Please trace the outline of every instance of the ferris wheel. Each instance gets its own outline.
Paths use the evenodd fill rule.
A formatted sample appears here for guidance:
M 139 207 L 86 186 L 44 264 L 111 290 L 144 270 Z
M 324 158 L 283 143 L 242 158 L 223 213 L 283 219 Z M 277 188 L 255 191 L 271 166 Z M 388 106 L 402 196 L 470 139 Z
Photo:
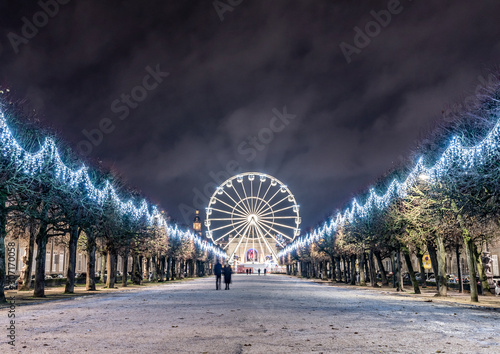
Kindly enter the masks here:
M 298 205 L 294 196 L 286 185 L 277 179 L 269 175 L 255 172 L 248 172 L 231 177 L 218 187 L 210 199 L 206 212 L 205 225 L 207 229 L 207 237 L 220 246 L 230 255 L 229 262 L 233 263 L 236 259 L 241 263 L 262 263 L 271 262 L 278 263 L 277 250 L 283 248 L 300 234 L 299 226 L 301 222 Z

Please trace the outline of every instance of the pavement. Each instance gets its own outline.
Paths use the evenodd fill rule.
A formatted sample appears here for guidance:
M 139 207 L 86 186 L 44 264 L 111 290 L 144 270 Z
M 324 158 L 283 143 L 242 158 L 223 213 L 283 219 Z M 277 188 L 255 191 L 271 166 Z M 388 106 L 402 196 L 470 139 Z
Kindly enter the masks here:
M 97 296 L 83 296 L 15 307 L 15 346 L 9 346 L 7 308 L 0 310 L 0 327 L 5 333 L 0 335 L 0 353 L 40 353 L 238 353 L 303 353 L 307 352 L 330 353 L 485 353 L 500 352 L 500 313 L 489 308 L 438 301 L 424 293 L 421 299 L 408 295 L 395 294 L 385 289 L 377 290 L 317 283 L 313 281 L 281 275 L 234 275 L 230 290 L 215 290 L 214 278 L 201 278 L 190 281 L 104 293 Z
M 437 302 L 446 303 L 473 308 L 489 309 L 493 311 L 500 311 L 500 297 L 492 294 L 484 295 L 479 295 L 479 302 L 471 302 L 469 292 L 465 292 L 461 293 L 456 290 L 448 289 L 446 297 L 439 296 L 435 286 L 428 286 L 425 288 L 421 288 L 421 294 L 415 294 L 413 291 L 413 287 L 406 285 L 404 291 L 399 291 L 391 286 L 387 286 L 371 287 L 370 285 L 364 286 L 354 285 L 356 286 L 316 279 L 309 280 L 324 285 L 377 292 L 382 294 L 386 294 L 396 296 L 408 297 L 416 300 L 420 300 L 428 302 Z
M 77 284 L 74 289 L 74 293 L 68 294 L 64 293 L 65 286 L 49 287 L 45 287 L 45 297 L 33 297 L 33 290 L 26 291 L 10 290 L 5 291 L 6 298 L 15 297 L 16 306 L 39 304 L 50 301 L 56 301 L 74 298 L 84 296 L 97 296 L 109 293 L 124 291 L 129 291 L 135 289 L 143 289 L 149 287 L 161 286 L 167 284 L 172 284 L 183 281 L 188 281 L 195 280 L 192 278 L 184 278 L 186 279 L 175 280 L 162 283 L 152 282 L 147 282 L 147 281 L 140 285 L 132 284 L 129 280 L 127 287 L 123 287 L 120 282 L 115 284 L 115 287 L 111 288 L 107 288 L 104 283 L 96 283 L 96 290 L 88 291 L 85 288 L 85 284 Z M 0 304 L 0 309 L 9 307 L 9 304 Z

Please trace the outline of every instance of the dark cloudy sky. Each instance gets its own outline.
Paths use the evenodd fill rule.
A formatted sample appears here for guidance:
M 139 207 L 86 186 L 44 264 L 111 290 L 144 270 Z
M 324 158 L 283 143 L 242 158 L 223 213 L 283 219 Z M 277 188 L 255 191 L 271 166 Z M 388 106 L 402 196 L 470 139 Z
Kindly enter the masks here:
M 108 132 L 86 158 L 112 167 L 181 223 L 185 220 L 180 207 L 199 207 L 202 202 L 195 197 L 211 187 L 210 172 L 222 175 L 231 161 L 236 161 L 241 171 L 260 171 L 273 175 L 288 185 L 301 205 L 303 229 L 313 226 L 410 154 L 414 146 L 443 115 L 442 110 L 472 94 L 492 70 L 497 70 L 500 57 L 500 2 L 494 0 L 482 1 L 390 1 L 256 1 L 220 0 L 219 7 L 235 5 L 219 16 L 213 1 L 144 1 L 60 0 L 65 5 L 42 7 L 33 0 L 29 5 L 17 0 L 0 2 L 0 86 L 8 88 L 31 109 L 35 110 L 43 123 L 82 153 L 90 146 L 82 130 L 91 132 L 103 124 Z M 275 112 L 283 113 L 283 106 L 294 118 L 271 138 L 269 133 Z M 158 83 L 148 78 L 149 91 L 142 88 L 147 69 L 170 73 Z M 385 27 L 374 25 L 372 11 L 387 13 L 388 6 L 394 12 Z M 368 42 L 355 47 L 355 27 L 372 32 Z M 127 113 L 124 98 L 132 92 L 142 100 Z M 342 42 L 354 50 L 347 61 L 341 49 Z M 266 141 L 256 149 L 249 144 L 253 136 Z

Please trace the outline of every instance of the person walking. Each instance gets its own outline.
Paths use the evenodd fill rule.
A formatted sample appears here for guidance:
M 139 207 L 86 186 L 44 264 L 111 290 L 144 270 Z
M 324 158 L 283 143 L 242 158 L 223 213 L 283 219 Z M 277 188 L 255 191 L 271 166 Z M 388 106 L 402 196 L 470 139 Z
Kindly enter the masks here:
M 246 272 L 247 276 L 249 273 L 249 269 L 247 267 Z
M 261 270 L 262 269 L 258 268 L 258 274 L 260 277 Z
M 218 290 L 222 287 L 221 286 L 222 266 L 218 260 L 217 261 L 214 267 L 213 271 L 216 277 L 216 290 Z
M 265 276 L 267 272 L 267 268 L 264 268 L 264 276 Z
M 226 265 L 224 268 L 224 276 L 225 286 L 226 284 L 225 290 L 229 290 L 229 285 L 231 282 L 231 278 L 232 270 L 230 265 Z

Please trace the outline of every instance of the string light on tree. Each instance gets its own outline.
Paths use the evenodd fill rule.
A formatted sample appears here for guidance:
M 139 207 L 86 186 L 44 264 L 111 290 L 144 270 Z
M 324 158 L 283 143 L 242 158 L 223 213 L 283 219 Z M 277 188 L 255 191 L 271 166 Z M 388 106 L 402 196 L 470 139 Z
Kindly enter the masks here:
M 192 232 L 179 229 L 177 225 L 170 225 L 155 206 L 150 206 L 144 198 L 136 207 L 132 200 L 122 201 L 112 184 L 107 180 L 102 189 L 97 188 L 92 182 L 85 165 L 75 170 L 71 169 L 63 162 L 55 143 L 52 139 L 46 138 L 40 149 L 35 154 L 26 150 L 17 142 L 7 124 L 4 112 L 0 110 L 0 147 L 3 157 L 9 160 L 28 175 L 33 176 L 38 173 L 47 172 L 53 172 L 54 178 L 72 188 L 82 186 L 87 193 L 88 198 L 101 206 L 109 200 L 115 205 L 122 216 L 130 215 L 136 220 L 145 219 L 150 226 L 164 227 L 169 236 L 192 240 L 196 246 L 203 250 L 212 252 L 219 257 L 227 258 L 226 253 L 219 248 L 203 239 Z
M 396 198 L 405 197 L 412 186 L 420 179 L 430 183 L 440 180 L 449 172 L 458 168 L 465 172 L 469 169 L 479 165 L 483 165 L 494 158 L 499 158 L 500 130 L 500 119 L 483 140 L 473 147 L 464 147 L 457 136 L 453 137 L 446 149 L 437 161 L 432 167 L 425 167 L 423 157 L 419 158 L 416 164 L 403 182 L 399 182 L 395 179 L 391 182 L 384 195 L 378 195 L 373 188 L 369 189 L 365 204 L 361 205 L 354 198 L 350 207 L 343 212 L 339 212 L 311 232 L 297 239 L 278 253 L 278 257 L 284 256 L 300 247 L 306 246 L 324 237 L 332 234 L 347 221 L 351 222 L 356 218 L 363 218 L 368 216 L 375 210 L 383 210 Z

